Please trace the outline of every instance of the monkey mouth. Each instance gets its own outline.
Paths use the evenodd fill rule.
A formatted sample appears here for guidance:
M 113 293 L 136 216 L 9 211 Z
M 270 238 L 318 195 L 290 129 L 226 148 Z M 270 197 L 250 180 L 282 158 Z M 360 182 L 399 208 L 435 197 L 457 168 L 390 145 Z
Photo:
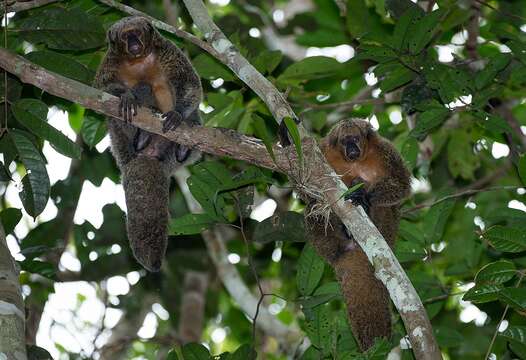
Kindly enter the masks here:
M 353 142 L 349 142 L 346 144 L 345 151 L 345 156 L 350 160 L 355 160 L 359 158 L 361 153 L 359 146 L 355 143 Z
M 142 45 L 139 40 L 135 37 L 131 35 L 128 39 L 127 46 L 128 51 L 131 55 L 136 56 L 140 55 L 142 52 Z

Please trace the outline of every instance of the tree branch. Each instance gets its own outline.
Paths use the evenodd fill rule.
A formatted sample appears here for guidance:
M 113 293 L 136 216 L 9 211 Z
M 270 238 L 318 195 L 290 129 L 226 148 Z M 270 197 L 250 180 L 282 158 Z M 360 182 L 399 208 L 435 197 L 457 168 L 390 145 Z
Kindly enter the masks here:
M 175 132 L 162 133 L 161 116 L 141 107 L 132 124 L 144 130 L 162 135 L 168 139 L 210 153 L 221 156 L 227 156 L 286 173 L 302 191 L 309 190 L 320 197 L 342 221 L 362 248 L 375 268 L 376 275 L 386 286 L 404 322 L 416 356 L 420 359 L 440 359 L 441 355 L 433 335 L 431 326 L 424 308 L 414 288 L 386 242 L 362 209 L 354 207 L 341 196 L 347 189 L 341 179 L 327 163 L 315 140 L 309 136 L 303 126 L 299 123 L 298 127 L 303 143 L 303 151 L 309 165 L 308 169 L 303 169 L 298 163 L 296 155 L 292 147 L 285 149 L 275 146 L 276 164 L 272 161 L 261 141 L 242 135 L 230 130 L 182 126 Z M 199 1 L 184 0 L 194 21 L 204 34 L 206 39 L 219 54 L 218 59 L 231 68 L 267 105 L 277 121 L 281 122 L 284 117 L 296 118 L 282 94 L 245 59 L 240 54 L 209 17 L 205 6 Z M 32 84 L 54 95 L 68 99 L 108 116 L 118 118 L 118 98 L 56 74 L 52 74 L 5 49 L 0 49 L 0 66 L 17 76 L 24 82 Z
M 46 5 L 54 2 L 61 1 L 59 0 L 35 0 L 31 1 L 16 1 L 16 2 L 12 4 L 7 6 L 7 12 L 16 12 L 23 11 Z M 0 10 L 0 15 L 4 15 L 4 9 L 2 6 Z
M 11 255 L 10 251 L 7 245 L 5 232 L 0 222 L 0 325 L 0 358 L 4 359 L 26 359 L 25 328 L 25 323 L 24 304 L 18 278 L 19 274 L 18 267 Z

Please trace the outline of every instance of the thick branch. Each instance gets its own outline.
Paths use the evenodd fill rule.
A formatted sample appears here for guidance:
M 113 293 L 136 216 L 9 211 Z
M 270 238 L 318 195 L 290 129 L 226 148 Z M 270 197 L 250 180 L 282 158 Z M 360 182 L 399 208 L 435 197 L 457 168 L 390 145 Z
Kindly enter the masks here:
M 206 294 L 208 286 L 208 274 L 203 272 L 193 271 L 185 271 L 180 312 L 179 328 L 178 333 L 183 344 L 200 341 L 204 325 L 204 318 Z
M 159 115 L 155 115 L 146 109 L 139 109 L 138 115 L 134 118 L 133 125 L 145 130 L 162 135 L 170 140 L 219 156 L 227 156 L 286 173 L 303 188 L 314 189 L 341 219 L 375 266 L 376 275 L 386 286 L 404 322 L 416 355 L 420 359 L 440 359 L 440 354 L 432 333 L 432 329 L 422 304 L 409 280 L 392 252 L 379 232 L 364 212 L 344 201 L 341 195 L 348 189 L 329 166 L 314 140 L 308 136 L 304 128 L 298 125 L 303 142 L 303 151 L 309 163 L 308 173 L 299 167 L 293 150 L 275 147 L 276 164 L 269 157 L 263 144 L 259 140 L 238 134 L 234 131 L 214 128 L 180 126 L 176 132 L 162 133 L 162 121 Z M 0 66 L 17 76 L 24 82 L 32 84 L 52 94 L 75 102 L 108 116 L 118 117 L 118 98 L 59 75 L 52 74 L 3 48 L 0 51 Z M 231 43 L 214 30 L 214 34 L 207 36 L 218 51 L 227 57 L 232 69 L 254 90 L 261 96 L 278 121 L 286 116 L 295 117 L 282 95 L 237 52 Z M 196 8 L 198 13 L 205 8 L 202 4 Z M 192 16 L 196 16 L 192 10 Z
M 24 304 L 18 278 L 19 272 L 17 265 L 12 257 L 6 242 L 6 235 L 0 222 L 0 325 L 0 359 L 18 359 L 22 360 L 27 359 L 25 339 L 25 323 Z

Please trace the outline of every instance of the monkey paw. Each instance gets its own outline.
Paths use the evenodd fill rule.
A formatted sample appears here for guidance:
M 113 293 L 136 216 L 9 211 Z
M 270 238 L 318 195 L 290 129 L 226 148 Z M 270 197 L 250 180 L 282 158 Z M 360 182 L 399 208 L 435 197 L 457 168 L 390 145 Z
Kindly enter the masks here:
M 370 204 L 369 197 L 367 193 L 363 187 L 362 187 L 349 194 L 345 196 L 345 200 L 349 200 L 355 205 L 361 205 L 367 214 L 369 213 Z
M 122 94 L 120 98 L 119 111 L 119 116 L 122 116 L 125 122 L 130 123 L 133 116 L 137 115 L 138 101 L 134 94 L 130 91 L 127 91 Z
M 164 119 L 162 131 L 165 133 L 168 131 L 174 130 L 181 124 L 182 120 L 182 116 L 178 111 L 174 110 L 168 112 L 163 114 L 162 116 Z

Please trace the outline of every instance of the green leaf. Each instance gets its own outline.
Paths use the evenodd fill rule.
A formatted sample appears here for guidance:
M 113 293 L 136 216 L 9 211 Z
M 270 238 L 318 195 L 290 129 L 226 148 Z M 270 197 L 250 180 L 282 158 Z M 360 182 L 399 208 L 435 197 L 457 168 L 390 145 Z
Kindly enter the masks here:
M 498 299 L 500 290 L 503 290 L 501 285 L 490 284 L 488 285 L 477 285 L 469 290 L 463 297 L 463 301 L 471 301 L 475 303 L 484 303 L 494 301 Z
M 166 357 L 166 360 L 179 360 L 179 358 L 175 349 L 173 349 L 169 351 Z
M 494 133 L 499 134 L 512 131 L 511 127 L 508 124 L 501 116 L 496 115 L 488 113 L 484 111 L 474 110 L 469 113 L 479 120 L 476 122 L 486 130 Z
M 86 144 L 91 148 L 97 145 L 105 136 L 107 131 L 106 122 L 98 116 L 85 115 L 82 122 L 81 133 L 83 139 Z
M 293 119 L 289 117 L 285 117 L 283 120 L 292 139 L 295 146 L 296 152 L 298 156 L 300 164 L 303 164 L 303 157 L 301 140 L 298 128 L 296 123 Z
M 301 357 L 301 360 L 318 360 L 323 359 L 323 356 L 321 352 L 313 346 L 310 346 L 303 354 Z
M 493 82 L 498 73 L 504 69 L 510 62 L 511 58 L 510 54 L 498 53 L 489 59 L 488 64 L 484 68 L 484 69 L 477 73 L 475 77 L 475 85 L 478 90 L 482 89 L 488 85 Z
M 0 182 L 5 182 L 10 181 L 12 180 L 11 175 L 9 170 L 4 164 L 1 160 L 0 163 Z
M 402 157 L 405 161 L 409 169 L 412 170 L 416 165 L 418 154 L 420 150 L 419 145 L 416 139 L 412 137 L 407 137 L 405 141 L 402 144 L 401 149 L 401 153 Z
M 442 240 L 442 238 L 445 226 L 453 209 L 455 204 L 455 200 L 451 199 L 452 200 L 446 200 L 434 205 L 429 209 L 424 218 L 424 237 L 427 244 L 430 244 L 438 242 Z
M 457 129 L 457 131 L 452 132 L 447 146 L 448 160 L 448 167 L 451 174 L 455 178 L 460 177 L 466 180 L 473 180 L 475 171 L 480 165 L 480 160 L 478 155 L 473 150 L 473 146 L 470 133 L 461 129 Z
M 171 219 L 169 225 L 169 235 L 185 235 L 198 234 L 210 227 L 218 220 L 205 213 L 203 214 L 186 214 L 182 216 L 175 218 Z
M 403 262 L 414 261 L 422 260 L 426 255 L 425 251 L 419 243 L 412 242 L 408 241 L 398 241 L 395 245 L 395 254 L 398 260 L 403 263 Z
M 499 296 L 501 300 L 502 300 L 514 308 L 518 310 L 524 310 L 526 307 L 526 288 L 504 288 L 499 292 Z
M 305 316 L 305 320 L 306 332 L 313 345 L 325 352 L 330 349 L 331 339 L 330 309 L 327 305 L 323 305 L 308 309 L 303 309 Z
M 47 116 L 48 108 L 46 104 L 36 99 L 20 99 L 13 105 L 12 110 L 15 117 L 18 121 L 36 135 L 50 142 L 55 149 L 62 154 L 69 157 L 79 159 L 81 155 L 81 148 L 57 129 L 47 123 Z
M 185 345 L 182 347 L 182 353 L 184 360 L 209 360 L 210 358 L 210 354 L 206 347 L 200 344 L 194 343 L 190 343 Z
M 512 228 L 510 227 L 506 227 L 499 225 L 497 225 L 492 227 L 485 231 L 482 235 L 490 244 L 492 246 L 498 251 L 515 253 L 519 252 L 526 251 L 526 234 L 523 229 Z
M 411 24 L 419 20 L 423 15 L 423 11 L 419 7 L 415 6 L 410 6 L 402 15 L 396 22 L 396 23 L 393 35 L 392 46 L 396 49 L 400 51 L 406 51 L 409 49 L 406 38 L 408 38 L 411 34 L 408 32 L 410 28 Z
M 8 133 L 25 168 L 27 172 L 26 176 L 22 179 L 23 191 L 19 194 L 25 209 L 28 214 L 34 217 L 38 216 L 45 209 L 49 196 L 50 188 L 50 184 L 44 161 L 40 153 L 33 144 L 22 131 L 14 129 Z
M 286 69 L 279 77 L 279 79 L 284 81 L 289 80 L 299 80 L 299 81 L 323 78 L 334 75 L 341 70 L 343 65 L 333 58 L 321 56 L 314 56 L 312 57 L 308 57 L 294 63 L 288 67 Z
M 363 0 L 347 0 L 347 26 L 349 31 L 354 38 L 359 39 L 365 37 L 372 40 L 378 41 L 385 44 L 389 42 L 389 37 L 385 27 L 380 16 L 375 13 L 373 9 L 369 9 Z
M 524 154 L 520 156 L 518 163 L 518 172 L 523 185 L 526 185 L 526 154 L 525 156 Z
M 324 261 L 316 252 L 313 246 L 309 244 L 306 244 L 298 260 L 296 277 L 298 290 L 303 296 L 311 295 L 320 281 L 324 271 Z
M 275 156 L 273 150 L 273 143 L 269 133 L 266 126 L 265 120 L 261 117 L 256 114 L 252 114 L 252 124 L 255 130 L 256 136 L 260 138 L 263 142 L 269 154 L 275 163 Z
M 290 211 L 282 213 L 277 213 L 257 224 L 254 230 L 253 237 L 253 241 L 260 243 L 266 243 L 278 241 L 289 242 L 305 242 L 304 218 L 302 214 Z
M 53 360 L 53 358 L 50 353 L 46 350 L 42 348 L 35 345 L 28 345 L 27 348 L 27 360 Z
M 416 76 L 416 73 L 404 67 L 401 67 L 391 72 L 385 77 L 385 79 L 381 81 L 380 86 L 382 92 L 387 93 L 393 91 L 401 86 L 406 84 L 413 80 Z
M 512 262 L 504 260 L 501 260 L 487 264 L 480 269 L 475 277 L 475 282 L 478 284 L 490 283 L 495 284 L 501 284 L 506 282 L 513 278 L 517 272 L 515 265 Z
M 465 341 L 464 336 L 458 331 L 453 328 L 449 327 L 441 326 L 434 326 L 433 330 L 437 341 L 440 347 L 448 347 L 446 348 L 456 347 L 462 345 Z
M 427 14 L 421 18 L 413 17 L 408 30 L 406 40 L 411 54 L 416 54 L 420 53 L 431 40 L 436 32 L 440 21 L 443 16 L 444 12 L 439 9 Z
M 359 46 L 358 53 L 354 58 L 358 60 L 370 59 L 380 63 L 382 63 L 396 59 L 397 55 L 395 51 L 387 47 L 367 44 L 363 44 Z
M 427 135 L 431 131 L 438 127 L 446 120 L 450 113 L 448 109 L 444 107 L 435 107 L 421 113 L 417 116 L 416 125 L 414 129 L 410 133 L 410 135 L 422 141 Z
M 227 360 L 256 360 L 257 356 L 256 352 L 252 346 L 248 344 L 243 344 L 233 353 L 228 356 L 227 355 Z
M 5 235 L 11 234 L 16 226 L 22 218 L 22 213 L 20 209 L 14 208 L 8 208 L 0 212 L 0 220 L 2 224 L 4 231 Z
M 61 50 L 86 50 L 96 48 L 105 44 L 105 32 L 100 19 L 76 8 L 66 9 L 62 7 L 50 7 L 26 18 L 22 23 L 17 31 L 20 36 L 31 43 L 45 43 L 49 48 Z
M 340 294 L 336 293 L 329 293 L 331 294 L 326 294 L 310 296 L 299 300 L 299 302 L 304 309 L 309 309 L 327 303 L 332 300 L 340 296 Z
M 91 84 L 95 75 L 95 72 L 73 59 L 65 55 L 56 52 L 48 51 L 34 51 L 24 55 L 27 59 L 53 72 L 78 81 L 91 86 Z
M 37 246 L 32 246 L 24 248 L 22 248 L 20 252 L 26 259 L 26 260 L 30 260 L 40 256 L 45 253 L 52 251 L 53 249 L 48 246 L 44 245 L 35 245 Z
M 196 57 L 192 61 L 192 63 L 200 77 L 204 79 L 211 80 L 221 78 L 225 81 L 233 81 L 235 78 L 230 70 L 224 65 L 213 57 L 204 53 L 202 53 Z
M 354 185 L 346 190 L 339 198 L 339 199 L 344 198 L 353 193 L 357 190 L 363 187 L 364 185 L 364 183 L 358 183 Z
M 37 274 L 55 281 L 55 276 L 56 270 L 53 264 L 48 262 L 33 260 L 27 260 L 19 262 L 22 270 L 32 273 Z
M 526 326 L 509 326 L 507 329 L 500 333 L 498 335 L 510 341 L 516 342 L 522 344 L 526 344 Z
M 260 72 L 269 74 L 273 72 L 280 63 L 283 57 L 282 51 L 277 50 L 265 50 L 256 56 L 252 61 L 253 66 Z

